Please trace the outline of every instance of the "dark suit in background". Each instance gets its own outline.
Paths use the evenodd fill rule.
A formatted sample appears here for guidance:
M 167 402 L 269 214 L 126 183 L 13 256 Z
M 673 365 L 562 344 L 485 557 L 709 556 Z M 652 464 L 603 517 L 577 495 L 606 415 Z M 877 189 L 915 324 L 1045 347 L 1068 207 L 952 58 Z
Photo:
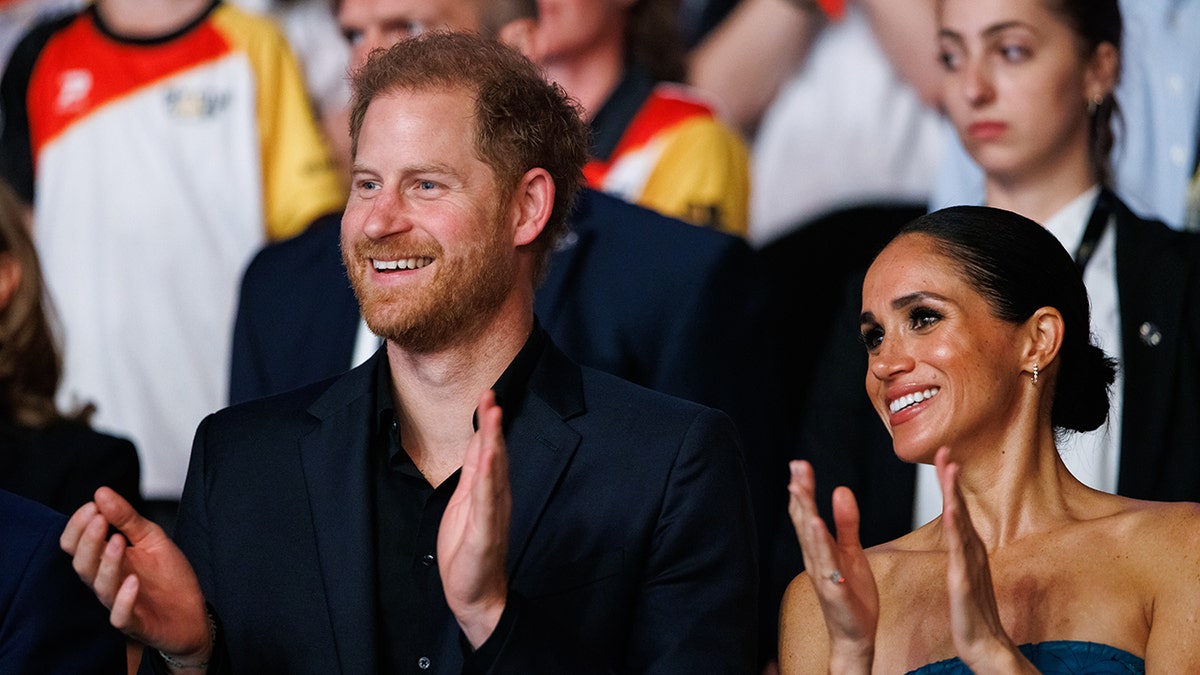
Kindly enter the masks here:
M 751 518 L 734 430 L 724 415 L 576 365 L 547 343 L 519 400 L 505 400 L 505 431 L 513 505 L 508 551 L 509 607 L 492 637 L 480 647 L 493 673 L 749 673 L 754 667 L 756 569 Z M 271 398 L 234 406 L 207 418 L 197 432 L 176 535 L 221 623 L 220 642 L 237 672 L 377 673 L 376 589 L 369 459 L 378 368 L 388 367 L 383 349 L 374 358 L 343 376 Z M 459 630 L 451 616 L 442 631 L 453 638 Z
M 43 505 L 6 491 L 0 490 L 0 611 L 0 673 L 29 673 L 61 675 L 121 674 L 126 672 L 125 639 L 109 624 L 107 611 L 74 573 L 70 557 L 59 548 L 59 536 L 66 524 L 66 517 Z
M 62 421 L 43 428 L 19 427 L 0 420 L 0 488 L 44 504 L 67 516 L 92 499 L 95 490 L 101 486 L 109 486 L 139 508 L 142 504 L 139 485 L 140 469 L 136 449 L 130 441 L 97 432 L 82 424 Z

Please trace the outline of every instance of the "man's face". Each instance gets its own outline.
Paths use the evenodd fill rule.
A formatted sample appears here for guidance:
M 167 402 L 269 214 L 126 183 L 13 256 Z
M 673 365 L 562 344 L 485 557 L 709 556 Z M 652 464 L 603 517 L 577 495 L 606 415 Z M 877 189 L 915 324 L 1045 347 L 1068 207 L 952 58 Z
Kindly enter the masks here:
M 372 50 L 389 47 L 402 39 L 430 30 L 443 30 L 477 32 L 481 30 L 480 0 L 342 0 L 337 19 L 351 49 L 350 68 L 354 69 L 362 65 Z
M 463 89 L 447 90 L 399 91 L 376 98 L 367 109 L 362 125 L 358 155 L 353 168 L 350 197 L 343 216 L 341 239 L 344 263 L 370 330 L 409 351 L 429 352 L 475 337 L 508 299 L 517 279 L 516 244 L 494 171 L 476 155 L 473 97 Z

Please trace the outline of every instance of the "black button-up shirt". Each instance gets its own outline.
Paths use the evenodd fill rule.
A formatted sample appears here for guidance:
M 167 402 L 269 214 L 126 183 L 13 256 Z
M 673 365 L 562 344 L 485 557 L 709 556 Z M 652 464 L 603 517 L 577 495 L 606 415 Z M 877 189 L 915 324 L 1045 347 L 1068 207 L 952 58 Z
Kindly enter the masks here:
M 404 450 L 392 397 L 391 374 L 386 360 L 379 360 L 375 389 L 376 411 L 371 450 L 376 562 L 378 650 L 380 673 L 459 673 L 471 651 L 446 603 L 436 560 L 437 532 L 447 504 L 459 481 L 459 470 L 436 487 L 429 483 Z M 546 345 L 545 333 L 536 325 L 524 346 L 492 388 L 502 409 L 505 429 L 519 411 L 530 376 Z

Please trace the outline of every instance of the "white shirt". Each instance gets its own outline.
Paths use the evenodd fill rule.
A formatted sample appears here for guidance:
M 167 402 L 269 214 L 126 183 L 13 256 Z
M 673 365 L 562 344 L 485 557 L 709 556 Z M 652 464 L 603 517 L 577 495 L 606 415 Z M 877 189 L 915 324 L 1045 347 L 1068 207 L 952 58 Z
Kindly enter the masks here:
M 360 318 L 352 359 L 348 367 L 352 368 L 362 364 L 374 354 L 379 349 L 383 342 L 381 338 L 371 332 L 364 319 Z
M 1119 368 L 1110 392 L 1110 410 L 1107 422 L 1096 430 L 1084 433 L 1064 432 L 1058 443 L 1060 455 L 1073 475 L 1089 487 L 1115 494 L 1118 482 L 1123 378 Z M 1091 306 L 1091 326 L 1093 341 L 1111 357 L 1121 361 L 1122 353 L 1116 272 L 1115 243 L 1116 231 L 1115 216 L 1110 215 L 1108 223 L 1084 272 L 1084 280 Z M 1099 186 L 1086 191 L 1049 219 L 1044 225 L 1073 256 L 1078 248 L 1100 192 Z M 941 513 L 941 494 L 934 466 L 921 464 L 917 468 L 917 484 L 914 513 L 914 527 L 924 524 Z
M 754 246 L 761 246 L 830 211 L 866 203 L 885 202 L 923 203 L 928 199 L 941 158 L 942 139 L 938 113 L 923 104 L 913 89 L 895 73 L 872 31 L 863 10 L 851 2 L 845 19 L 824 26 L 802 68 L 783 86 L 765 114 L 754 141 L 751 158 L 752 184 L 748 238 Z

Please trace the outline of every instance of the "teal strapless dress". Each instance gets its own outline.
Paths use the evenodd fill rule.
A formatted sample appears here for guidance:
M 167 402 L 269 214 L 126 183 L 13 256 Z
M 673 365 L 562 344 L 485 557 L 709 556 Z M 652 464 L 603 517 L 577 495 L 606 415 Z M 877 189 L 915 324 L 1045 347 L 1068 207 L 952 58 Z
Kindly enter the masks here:
M 1144 660 L 1120 649 L 1103 644 L 1077 641 L 1049 641 L 1040 643 L 1023 645 L 1019 647 L 1024 656 L 1045 675 L 1143 675 L 1145 671 Z M 968 675 L 973 672 L 957 657 L 926 665 L 913 671 L 907 675 Z

